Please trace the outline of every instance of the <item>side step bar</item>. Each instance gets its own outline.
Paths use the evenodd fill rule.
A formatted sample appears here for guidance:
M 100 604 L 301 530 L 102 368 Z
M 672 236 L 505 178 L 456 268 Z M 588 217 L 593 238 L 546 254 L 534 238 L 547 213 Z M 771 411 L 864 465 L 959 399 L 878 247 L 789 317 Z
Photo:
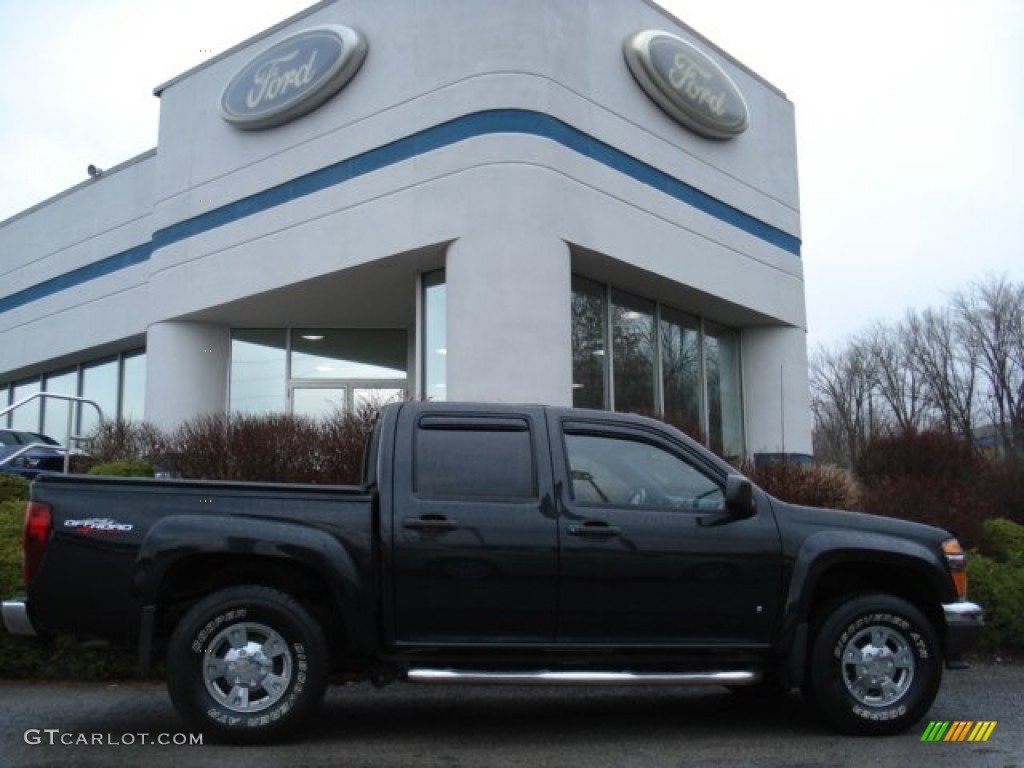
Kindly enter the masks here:
M 411 682 L 447 684 L 516 684 L 539 685 L 662 685 L 695 686 L 710 685 L 733 686 L 754 685 L 762 679 L 759 671 L 741 670 L 683 673 L 671 672 L 561 671 L 550 670 L 528 671 L 494 671 L 414 668 L 406 672 L 406 679 Z

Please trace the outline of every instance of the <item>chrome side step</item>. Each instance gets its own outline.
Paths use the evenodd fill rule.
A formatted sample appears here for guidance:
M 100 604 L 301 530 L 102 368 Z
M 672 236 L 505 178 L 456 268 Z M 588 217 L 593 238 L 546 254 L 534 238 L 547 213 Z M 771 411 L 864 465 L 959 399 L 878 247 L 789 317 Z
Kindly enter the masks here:
M 417 668 L 408 670 L 405 678 L 411 682 L 445 684 L 515 684 L 538 685 L 662 685 L 695 686 L 707 685 L 740 686 L 757 684 L 761 678 L 760 672 L 751 670 L 739 670 L 685 673 L 669 672 L 562 671 L 550 670 L 526 671 L 493 671 Z

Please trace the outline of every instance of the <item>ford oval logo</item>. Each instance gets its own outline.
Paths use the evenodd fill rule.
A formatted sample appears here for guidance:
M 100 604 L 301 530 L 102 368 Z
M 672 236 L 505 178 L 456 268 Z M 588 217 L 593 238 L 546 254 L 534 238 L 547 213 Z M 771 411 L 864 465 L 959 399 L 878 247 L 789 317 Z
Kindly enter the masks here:
M 624 54 L 628 67 L 644 91 L 673 118 L 695 132 L 710 138 L 725 139 L 737 136 L 748 128 L 748 110 L 742 94 L 727 73 L 715 62 L 690 43 L 672 34 L 655 30 L 637 32 L 624 42 Z
M 307 29 L 276 44 L 253 59 L 232 78 L 222 93 L 220 104 L 223 119 L 242 129 L 259 129 L 277 126 L 305 114 L 319 106 L 341 89 L 359 69 L 366 55 L 367 45 L 365 38 L 355 30 L 341 25 L 325 25 Z

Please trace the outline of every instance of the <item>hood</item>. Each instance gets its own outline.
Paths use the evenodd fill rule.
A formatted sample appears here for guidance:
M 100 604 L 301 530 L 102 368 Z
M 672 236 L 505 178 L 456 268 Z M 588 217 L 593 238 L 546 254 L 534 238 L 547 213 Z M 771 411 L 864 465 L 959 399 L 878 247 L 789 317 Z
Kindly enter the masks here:
M 865 513 L 804 506 L 791 504 L 772 497 L 772 503 L 777 515 L 786 520 L 788 524 L 813 530 L 831 529 L 867 532 L 889 535 L 913 540 L 932 545 L 940 545 L 944 541 L 954 536 L 952 532 L 938 527 L 902 519 L 886 517 Z

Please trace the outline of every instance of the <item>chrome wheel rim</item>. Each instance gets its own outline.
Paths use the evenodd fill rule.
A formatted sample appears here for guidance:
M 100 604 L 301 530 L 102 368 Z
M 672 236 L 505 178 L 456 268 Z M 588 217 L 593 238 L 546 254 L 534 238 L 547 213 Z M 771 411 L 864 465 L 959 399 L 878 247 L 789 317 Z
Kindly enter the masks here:
M 266 625 L 253 622 L 246 622 L 232 625 L 220 631 L 204 651 L 203 676 L 207 691 L 222 706 L 234 712 L 247 714 L 262 711 L 272 706 L 287 692 L 293 676 L 294 660 L 288 644 L 280 634 Z
M 913 682 L 916 665 L 916 658 L 914 652 L 905 636 L 889 627 L 876 625 L 862 629 L 850 638 L 843 649 L 842 658 L 842 677 L 847 690 L 860 704 L 870 707 L 883 707 L 893 704 L 905 695 Z

